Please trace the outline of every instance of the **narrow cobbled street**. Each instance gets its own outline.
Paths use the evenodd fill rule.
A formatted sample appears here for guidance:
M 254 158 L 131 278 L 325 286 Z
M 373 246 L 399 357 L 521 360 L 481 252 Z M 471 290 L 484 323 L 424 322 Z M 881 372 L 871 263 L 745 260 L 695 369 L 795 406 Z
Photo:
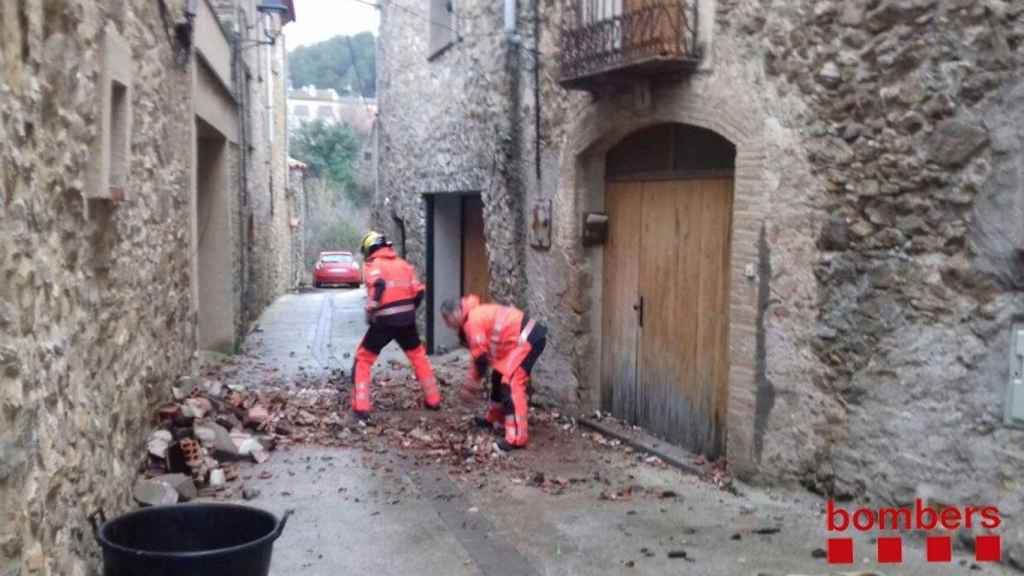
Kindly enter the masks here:
M 704 476 L 688 473 L 578 425 L 575 420 L 552 409 L 534 406 L 531 449 L 503 456 L 492 452 L 490 436 L 471 427 L 471 410 L 456 400 L 451 382 L 458 382 L 468 360 L 456 353 L 433 359 L 447 400 L 440 414 L 418 408 L 419 391 L 401 351 L 393 344 L 379 359 L 374 375 L 375 417 L 370 426 L 359 425 L 347 414 L 348 378 L 353 352 L 364 330 L 362 290 L 318 290 L 284 295 L 265 312 L 240 354 L 208 368 L 206 379 L 255 396 L 280 409 L 276 449 L 264 464 L 245 464 L 238 481 L 204 494 L 207 499 L 245 502 L 278 513 L 295 510 L 274 552 L 273 574 L 333 575 L 338 573 L 531 575 L 536 574 L 631 574 L 774 575 L 831 573 L 822 555 L 826 537 L 823 502 L 804 492 L 767 492 L 737 483 L 708 469 Z M 947 566 L 924 563 L 923 542 L 910 541 L 899 574 L 1007 573 L 1000 567 L 975 565 L 970 556 L 958 556 Z M 857 574 L 892 573 L 865 564 Z M 857 543 L 863 551 L 874 549 L 867 537 Z

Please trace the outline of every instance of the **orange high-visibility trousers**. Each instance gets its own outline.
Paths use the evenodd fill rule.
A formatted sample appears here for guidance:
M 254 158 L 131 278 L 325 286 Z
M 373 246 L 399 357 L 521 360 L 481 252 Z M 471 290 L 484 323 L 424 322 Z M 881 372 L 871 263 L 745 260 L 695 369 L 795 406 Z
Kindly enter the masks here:
M 440 407 L 441 397 L 430 361 L 420 340 L 415 326 L 390 327 L 373 325 L 368 330 L 357 350 L 353 372 L 354 387 L 351 399 L 351 409 L 356 412 L 367 413 L 372 410 L 372 401 L 370 392 L 371 374 L 372 367 L 381 350 L 393 340 L 397 340 L 413 367 L 415 375 L 421 386 L 424 396 L 424 403 L 431 408 Z
M 528 443 L 529 436 L 528 431 L 529 385 L 533 367 L 546 346 L 546 327 L 537 323 L 526 335 L 525 341 L 522 337 L 516 347 L 496 364 L 496 369 L 503 374 L 502 379 L 503 387 L 507 396 L 505 403 L 505 440 L 510 446 L 523 447 Z
M 508 401 L 505 407 L 505 439 L 508 444 L 518 447 L 524 447 L 528 441 L 528 400 L 527 387 L 529 380 L 529 374 L 521 367 L 516 369 L 508 385 L 509 390 Z
M 351 397 L 351 409 L 356 412 L 367 413 L 372 409 L 372 402 L 370 393 L 371 369 L 379 354 L 372 352 L 362 345 L 357 348 L 353 377 L 354 383 L 354 388 Z
M 421 386 L 424 397 L 425 404 L 430 407 L 438 407 L 441 401 L 441 398 L 432 367 L 426 353 L 425 346 L 422 344 L 413 349 L 404 351 L 412 366 L 417 380 Z

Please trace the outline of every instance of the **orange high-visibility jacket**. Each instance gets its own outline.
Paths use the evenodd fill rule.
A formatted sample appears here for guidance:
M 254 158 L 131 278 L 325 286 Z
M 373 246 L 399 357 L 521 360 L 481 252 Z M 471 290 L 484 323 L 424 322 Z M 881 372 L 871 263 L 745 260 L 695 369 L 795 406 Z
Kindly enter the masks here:
M 471 377 L 475 380 L 481 377 L 480 371 L 481 361 L 485 359 L 493 365 L 494 369 L 506 376 L 510 376 L 507 372 L 516 367 L 505 366 L 504 362 L 518 346 L 523 327 L 524 312 L 513 307 L 494 304 L 481 304 L 470 310 L 463 325 L 465 342 L 474 360 L 471 364 Z
M 414 267 L 401 258 L 389 246 L 376 250 L 367 261 L 364 270 L 364 280 L 366 285 L 368 298 L 367 306 L 371 313 L 371 319 L 376 323 L 391 326 L 402 326 L 415 324 L 415 311 L 422 300 L 425 290 L 424 286 L 417 278 Z

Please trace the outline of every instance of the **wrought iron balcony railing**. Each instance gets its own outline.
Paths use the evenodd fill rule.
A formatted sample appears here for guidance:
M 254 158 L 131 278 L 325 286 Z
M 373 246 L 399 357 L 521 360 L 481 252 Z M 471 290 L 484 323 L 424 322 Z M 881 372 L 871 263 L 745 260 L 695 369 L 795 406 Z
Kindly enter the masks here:
M 562 19 L 561 42 L 561 84 L 570 89 L 591 89 L 597 85 L 618 79 L 621 73 L 651 74 L 668 71 L 676 71 L 696 68 L 700 58 L 696 40 L 696 0 L 567 0 Z

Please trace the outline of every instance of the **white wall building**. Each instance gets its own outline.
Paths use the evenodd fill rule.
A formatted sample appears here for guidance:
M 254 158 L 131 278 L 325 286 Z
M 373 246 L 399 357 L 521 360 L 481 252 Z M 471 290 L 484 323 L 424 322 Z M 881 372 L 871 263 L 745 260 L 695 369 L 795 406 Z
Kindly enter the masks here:
M 360 96 L 341 96 L 333 89 L 319 89 L 313 86 L 307 86 L 300 89 L 288 91 L 287 101 L 289 130 L 295 130 L 301 123 L 323 118 L 327 123 L 344 123 L 350 125 L 361 137 L 370 133 L 377 110 L 377 100 Z

